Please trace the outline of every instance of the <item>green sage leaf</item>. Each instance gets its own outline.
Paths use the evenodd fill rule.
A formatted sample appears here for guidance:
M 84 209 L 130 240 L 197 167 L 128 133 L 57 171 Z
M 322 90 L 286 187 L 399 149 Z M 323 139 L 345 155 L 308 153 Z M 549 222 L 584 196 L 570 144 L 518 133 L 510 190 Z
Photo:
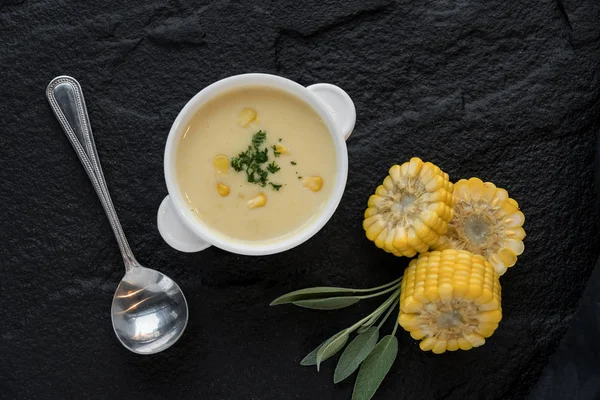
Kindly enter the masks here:
M 334 373 L 334 383 L 337 383 L 345 379 L 353 373 L 367 357 L 371 352 L 377 343 L 379 336 L 379 329 L 376 327 L 371 327 L 364 332 L 356 336 L 356 338 L 346 347 L 339 360 Z
M 359 297 L 351 296 L 347 296 L 345 297 L 334 297 L 318 299 L 308 299 L 304 300 L 294 301 L 293 304 L 300 307 L 321 310 L 333 310 L 347 307 L 356 303 L 361 300 Z
M 369 356 L 362 363 L 355 383 L 352 400 L 370 400 L 378 389 L 381 383 L 389 371 L 398 353 L 398 343 L 397 338 L 393 335 L 387 335 L 377 344 Z
M 349 334 L 344 330 L 340 335 L 322 347 L 318 350 L 316 360 L 317 369 L 319 372 L 321 363 L 337 353 L 340 349 L 341 350 L 348 340 Z
M 302 289 L 285 294 L 277 298 L 270 303 L 271 306 L 276 305 L 292 303 L 296 301 L 310 299 L 316 299 L 330 297 L 336 297 L 348 295 L 354 295 L 358 293 L 368 293 L 391 287 L 392 286 L 398 286 L 402 278 L 402 277 L 377 287 L 364 289 L 360 289 L 337 287 L 315 287 Z
M 316 348 L 312 351 L 306 356 L 305 355 L 304 359 L 299 363 L 304 366 L 309 366 L 316 365 L 317 363 L 317 354 L 320 349 L 342 334 L 345 333 L 345 330 L 342 330 L 329 338 L 322 343 Z
M 362 325 L 357 331 L 358 334 L 361 334 L 365 332 L 370 329 L 372 325 Z
M 315 287 L 311 288 L 306 288 L 285 294 L 277 298 L 270 303 L 271 306 L 283 304 L 287 304 L 302 300 L 313 299 L 317 299 L 343 295 L 351 295 L 358 292 L 354 289 L 337 287 Z

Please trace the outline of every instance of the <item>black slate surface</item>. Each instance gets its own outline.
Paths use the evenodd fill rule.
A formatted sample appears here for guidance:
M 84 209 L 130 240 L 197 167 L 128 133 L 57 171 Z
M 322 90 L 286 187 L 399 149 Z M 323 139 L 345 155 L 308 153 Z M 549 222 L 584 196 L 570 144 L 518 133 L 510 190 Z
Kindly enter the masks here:
M 0 2 L 0 180 L 2 212 L 0 220 L 0 322 L 0 398 L 39 398 L 349 399 L 353 383 L 332 384 L 333 361 L 327 362 L 320 373 L 297 365 L 303 356 L 325 338 L 368 312 L 375 305 L 368 303 L 330 313 L 284 307 L 268 308 L 269 301 L 287 291 L 313 285 L 367 286 L 380 284 L 399 276 L 408 262 L 383 253 L 365 239 L 360 225 L 367 198 L 383 178 L 390 165 L 418 156 L 436 163 L 455 180 L 476 175 L 508 189 L 526 214 L 526 252 L 502 279 L 504 319 L 495 335 L 482 348 L 439 356 L 423 353 L 407 334 L 399 331 L 400 355 L 377 395 L 381 399 L 522 399 L 530 392 L 567 329 L 598 254 L 597 212 L 594 207 L 593 154 L 600 121 L 600 3 L 594 0 L 518 1 L 212 1 L 55 1 L 7 0 Z M 306 85 L 326 81 L 343 87 L 355 101 L 358 115 L 356 129 L 348 143 L 350 170 L 346 194 L 329 224 L 309 242 L 285 254 L 257 258 L 241 257 L 214 248 L 192 255 L 178 253 L 164 244 L 155 227 L 156 210 L 166 192 L 162 170 L 162 152 L 170 124 L 186 101 L 203 87 L 223 77 L 244 72 L 277 73 Z M 119 345 L 110 326 L 110 298 L 123 272 L 118 250 L 100 206 L 77 159 L 46 104 L 44 88 L 58 74 L 74 75 L 83 86 L 105 174 L 122 222 L 139 260 L 172 276 L 185 291 L 190 307 L 190 324 L 177 346 L 153 357 L 134 356 Z
M 595 400 L 600 398 L 600 348 L 599 336 L 600 332 L 600 258 L 599 256 L 588 284 L 581 298 L 567 332 L 561 341 L 560 345 L 542 374 L 536 385 L 529 395 L 529 399 L 544 399 L 548 400 L 573 398 L 583 400 Z M 595 174 L 596 196 L 596 209 L 600 212 L 600 139 L 596 146 Z

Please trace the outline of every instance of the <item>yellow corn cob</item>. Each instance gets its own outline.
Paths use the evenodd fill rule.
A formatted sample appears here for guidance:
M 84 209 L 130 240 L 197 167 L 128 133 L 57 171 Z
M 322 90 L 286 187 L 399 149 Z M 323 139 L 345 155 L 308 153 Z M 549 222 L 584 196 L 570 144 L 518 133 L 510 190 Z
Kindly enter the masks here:
M 453 194 L 453 185 L 446 174 L 440 168 L 429 162 L 424 162 L 418 158 L 412 158 L 409 162 L 391 167 L 388 175 L 368 201 L 368 207 L 364 214 L 363 227 L 369 240 L 373 241 L 380 248 L 397 256 L 405 256 L 412 257 L 418 252 L 424 252 L 437 242 L 440 236 L 446 232 L 448 223 L 452 219 L 455 200 Z
M 486 338 L 493 334 L 502 318 L 501 305 L 501 290 L 498 272 L 481 256 L 469 252 L 449 249 L 441 252 L 435 251 L 421 254 L 417 259 L 412 260 L 405 271 L 401 286 L 399 324 L 417 340 L 421 340 L 420 346 L 423 351 L 432 351 L 437 354 L 458 349 L 466 350 L 483 345 Z
M 454 217 L 449 223 L 447 232 L 433 248 L 440 250 L 445 249 L 464 249 L 482 256 L 491 263 L 500 275 L 504 274 L 509 267 L 515 265 L 518 256 L 523 253 L 525 232 L 522 227 L 525 218 L 516 201 L 509 196 L 506 190 L 497 187 L 491 182 L 483 182 L 477 178 L 472 178 L 468 180 L 461 180 L 455 184 L 454 194 L 458 200 L 454 208 Z

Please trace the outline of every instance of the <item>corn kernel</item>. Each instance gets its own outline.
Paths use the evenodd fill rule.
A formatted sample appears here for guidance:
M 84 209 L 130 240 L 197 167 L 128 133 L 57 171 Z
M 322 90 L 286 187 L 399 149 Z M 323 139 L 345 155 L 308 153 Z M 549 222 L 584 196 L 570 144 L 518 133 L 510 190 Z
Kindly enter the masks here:
M 254 208 L 263 207 L 267 202 L 267 198 L 265 194 L 264 193 L 260 193 L 260 194 L 253 198 L 248 201 L 247 204 L 248 208 L 252 209 Z
M 312 177 L 303 178 L 302 180 L 302 184 L 304 187 L 309 189 L 314 192 L 317 192 L 321 190 L 323 185 L 323 181 L 321 177 L 319 176 L 314 176 Z
M 385 228 L 386 224 L 385 223 L 381 218 L 380 216 L 375 216 L 378 217 L 372 225 L 367 229 L 366 234 L 368 238 L 372 238 L 373 239 L 369 239 L 375 241 L 380 234 Z
M 420 342 L 420 348 L 424 351 L 428 351 L 432 350 L 437 343 L 439 339 L 432 337 L 428 337 Z
M 450 351 L 455 351 L 459 349 L 458 340 L 456 339 L 452 339 L 448 341 L 447 346 L 447 350 Z
M 230 188 L 226 185 L 220 183 L 218 184 L 217 185 L 217 191 L 220 196 L 225 197 L 230 193 Z
M 228 174 L 229 168 L 229 160 L 227 156 L 223 155 L 217 155 L 213 160 L 213 165 L 217 173 L 226 174 Z
M 245 127 L 246 127 L 251 123 L 256 120 L 257 120 L 257 113 L 254 109 L 248 108 L 244 108 L 239 114 L 237 118 L 237 122 L 240 126 Z
M 464 338 L 458 338 L 457 341 L 460 349 L 463 350 L 469 350 L 473 348 L 473 346 L 469 341 Z
M 432 349 L 431 349 L 433 353 L 437 354 L 441 354 L 445 352 L 447 348 L 447 341 L 445 340 L 439 340 L 433 347 Z
M 275 151 L 281 154 L 287 154 L 289 153 L 289 149 L 279 143 L 278 142 L 275 146 Z

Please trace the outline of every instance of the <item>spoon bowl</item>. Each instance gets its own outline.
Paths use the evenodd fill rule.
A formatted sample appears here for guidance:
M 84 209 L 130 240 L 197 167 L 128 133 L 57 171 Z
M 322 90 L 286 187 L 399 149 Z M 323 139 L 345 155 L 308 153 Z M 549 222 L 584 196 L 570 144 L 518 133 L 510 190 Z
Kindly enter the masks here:
M 113 299 L 111 314 L 114 331 L 123 346 L 136 353 L 143 354 L 152 354 L 166 349 L 181 336 L 187 324 L 188 316 L 188 309 L 186 300 L 179 286 L 171 279 L 158 271 L 140 266 L 135 266 L 128 271 L 118 286 Z

